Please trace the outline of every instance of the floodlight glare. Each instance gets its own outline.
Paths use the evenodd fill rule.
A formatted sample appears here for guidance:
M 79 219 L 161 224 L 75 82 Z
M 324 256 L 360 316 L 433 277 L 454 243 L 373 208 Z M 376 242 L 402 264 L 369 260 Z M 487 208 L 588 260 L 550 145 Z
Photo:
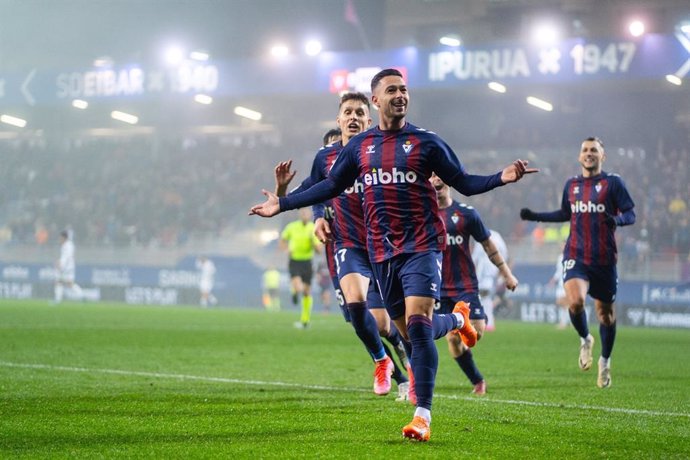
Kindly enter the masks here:
M 271 55 L 275 57 L 284 57 L 288 55 L 289 54 L 289 50 L 287 46 L 280 44 L 276 45 L 274 45 L 271 49 Z
M 116 120 L 124 122 L 130 124 L 134 125 L 138 123 L 138 117 L 134 115 L 119 111 L 112 111 L 111 113 L 111 117 Z
M 113 59 L 108 56 L 101 56 L 103 57 L 96 58 L 93 63 L 94 67 L 101 68 L 108 68 L 113 66 Z
M 180 47 L 174 46 L 170 46 L 165 52 L 165 59 L 168 64 L 173 65 L 177 65 L 182 63 L 184 59 L 184 51 Z
M 87 101 L 79 99 L 74 99 L 72 102 L 72 106 L 79 109 L 86 109 L 88 106 L 89 105 Z
M 554 24 L 550 23 L 543 23 L 536 26 L 533 31 L 533 38 L 536 43 L 540 45 L 553 45 L 557 43 L 560 37 L 559 30 Z
M 16 117 L 4 114 L 0 116 L 0 122 L 17 127 L 23 128 L 27 125 L 27 121 L 23 119 Z
M 633 37 L 639 37 L 644 34 L 645 30 L 645 26 L 643 22 L 639 20 L 635 20 L 629 23 L 628 29 L 630 33 Z
M 668 82 L 677 86 L 681 86 L 682 84 L 682 79 L 675 75 L 671 74 L 670 74 L 665 77 Z
M 194 100 L 198 103 L 202 104 L 207 105 L 211 104 L 213 102 L 213 98 L 210 96 L 203 94 L 199 94 L 195 95 Z
M 203 51 L 192 51 L 190 54 L 190 59 L 198 61 L 208 61 L 209 57 L 210 57 L 208 53 Z
M 234 113 L 239 116 L 250 119 L 255 121 L 259 121 L 262 117 L 262 113 L 240 106 L 236 106 L 234 109 Z
M 311 56 L 315 56 L 319 54 L 321 52 L 322 48 L 322 43 L 317 40 L 309 40 L 305 45 L 305 51 L 307 55 Z
M 460 39 L 454 36 L 444 36 L 439 39 L 439 43 L 446 46 L 455 47 L 459 47 L 462 43 Z
M 553 110 L 553 105 L 550 103 L 541 99 L 532 96 L 528 96 L 526 99 L 527 103 L 542 110 L 550 112 Z
M 505 85 L 493 81 L 488 83 L 488 87 L 492 90 L 499 93 L 506 93 L 507 89 Z
M 686 23 L 681 26 L 680 29 L 683 33 L 690 35 L 690 23 Z

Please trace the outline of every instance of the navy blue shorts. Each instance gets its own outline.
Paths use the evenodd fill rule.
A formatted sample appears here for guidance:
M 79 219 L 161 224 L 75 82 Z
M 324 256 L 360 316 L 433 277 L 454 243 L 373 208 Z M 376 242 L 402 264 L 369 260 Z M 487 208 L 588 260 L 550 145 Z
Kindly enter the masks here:
M 471 293 L 466 293 L 453 297 L 441 297 L 440 301 L 435 304 L 434 311 L 435 313 L 444 314 L 451 314 L 456 303 L 460 301 L 466 301 L 470 306 L 470 314 L 469 316 L 471 320 L 487 320 L 487 317 L 484 308 L 481 303 L 478 292 L 469 292 Z
M 563 262 L 564 275 L 563 276 L 564 282 L 574 278 L 585 280 L 589 282 L 588 294 L 595 299 L 607 303 L 613 303 L 616 297 L 618 280 L 616 265 L 585 265 L 580 261 L 573 259 L 565 259 Z
M 380 263 L 372 263 L 374 274 L 384 303 L 392 319 L 396 319 L 405 316 L 405 298 L 411 296 L 429 297 L 438 300 L 440 296 L 442 257 L 441 251 L 429 251 L 418 253 L 404 253 Z
M 343 248 L 337 249 L 334 255 L 338 277 L 340 279 L 349 274 L 355 273 L 366 277 L 370 279 L 367 295 L 367 307 L 370 309 L 381 309 L 385 307 L 375 281 L 372 266 L 366 250 L 357 248 Z

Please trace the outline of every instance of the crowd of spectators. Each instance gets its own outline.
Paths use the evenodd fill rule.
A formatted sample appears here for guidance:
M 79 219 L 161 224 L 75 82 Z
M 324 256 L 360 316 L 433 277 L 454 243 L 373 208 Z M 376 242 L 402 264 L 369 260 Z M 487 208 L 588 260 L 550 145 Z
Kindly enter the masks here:
M 71 227 L 81 244 L 108 245 L 179 246 L 192 237 L 220 237 L 256 224 L 256 220 L 246 219 L 247 207 L 261 199 L 259 189 L 272 186 L 272 171 L 276 162 L 287 158 L 280 137 L 256 134 L 248 136 L 184 138 L 173 141 L 157 141 L 150 137 L 51 142 L 44 139 L 2 141 L 3 166 L 0 170 L 0 188 L 3 198 L 0 208 L 0 243 L 44 244 L 55 239 L 61 229 Z M 690 182 L 686 179 L 690 154 L 687 148 L 660 148 L 656 153 L 637 148 L 607 147 L 606 171 L 621 173 L 636 203 L 637 224 L 620 232 L 620 251 L 628 258 L 645 257 L 649 252 L 677 254 L 685 259 L 690 252 Z M 564 237 L 558 226 L 522 222 L 517 215 L 520 207 L 548 210 L 559 208 L 565 179 L 580 172 L 576 151 L 545 151 L 515 153 L 462 152 L 462 162 L 470 172 L 481 174 L 492 173 L 516 156 L 526 157 L 542 172 L 513 186 L 500 188 L 490 193 L 461 199 L 477 208 L 488 225 L 512 239 Z M 307 172 L 314 150 L 305 149 L 298 157 L 300 179 Z

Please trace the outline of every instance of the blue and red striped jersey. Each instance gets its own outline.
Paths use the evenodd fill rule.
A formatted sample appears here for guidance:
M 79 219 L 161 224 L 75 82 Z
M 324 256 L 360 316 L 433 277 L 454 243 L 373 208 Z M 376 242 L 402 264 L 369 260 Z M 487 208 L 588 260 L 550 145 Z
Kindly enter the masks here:
M 356 248 L 366 250 L 366 229 L 364 222 L 361 193 L 355 192 L 356 182 L 354 187 L 350 187 L 338 196 L 323 203 L 321 211 L 315 206 L 314 213 L 315 218 L 323 217 L 330 222 L 335 248 Z M 343 148 L 341 141 L 321 148 L 317 153 L 314 159 L 310 176 L 302 182 L 300 186 L 291 192 L 291 194 L 299 192 L 308 188 L 313 184 L 320 182 L 327 177 L 335 160 Z
M 367 250 L 371 261 L 379 263 L 402 253 L 413 253 L 444 249 L 446 236 L 443 223 L 439 216 L 436 193 L 428 179 L 433 171 L 447 184 L 467 195 L 482 193 L 502 185 L 501 172 L 488 176 L 471 175 L 467 173 L 450 147 L 434 133 L 408 123 L 399 131 L 382 131 L 378 126 L 353 137 L 338 155 L 326 179 L 300 193 L 279 199 L 281 211 L 319 202 L 343 192 L 348 193 L 361 193 L 367 233 Z
M 571 178 L 565 183 L 561 206 L 561 213 L 570 220 L 570 233 L 564 249 L 564 259 L 575 259 L 591 265 L 608 265 L 615 264 L 617 260 L 617 250 L 615 238 L 615 227 L 609 227 L 606 222 L 607 216 L 614 216 L 633 209 L 634 203 L 622 179 L 616 174 L 604 172 L 594 177 L 584 177 L 580 175 Z
M 441 297 L 456 297 L 462 293 L 477 292 L 478 288 L 478 282 L 473 261 L 471 257 L 470 242 L 470 236 L 480 243 L 487 240 L 490 236 L 490 232 L 484 225 L 478 213 L 473 207 L 453 201 L 450 206 L 439 210 L 446 227 L 446 248 L 443 252 L 442 279 Z

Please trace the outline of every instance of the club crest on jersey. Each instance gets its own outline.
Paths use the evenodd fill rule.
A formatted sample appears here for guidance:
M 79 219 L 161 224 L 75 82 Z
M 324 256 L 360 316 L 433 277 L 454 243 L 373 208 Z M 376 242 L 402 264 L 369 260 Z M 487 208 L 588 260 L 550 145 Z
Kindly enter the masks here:
M 457 213 L 453 213 L 453 215 L 451 217 L 451 221 L 455 224 L 457 224 L 459 220 L 459 217 Z
M 594 188 L 595 188 L 596 192 L 599 193 L 601 191 L 602 187 L 600 183 L 597 183 Z
M 374 145 L 370 145 L 368 146 L 367 147 L 366 154 L 374 154 L 375 152 L 375 147 Z
M 402 146 L 405 153 L 405 154 L 409 154 L 413 147 L 412 143 L 408 140 Z

